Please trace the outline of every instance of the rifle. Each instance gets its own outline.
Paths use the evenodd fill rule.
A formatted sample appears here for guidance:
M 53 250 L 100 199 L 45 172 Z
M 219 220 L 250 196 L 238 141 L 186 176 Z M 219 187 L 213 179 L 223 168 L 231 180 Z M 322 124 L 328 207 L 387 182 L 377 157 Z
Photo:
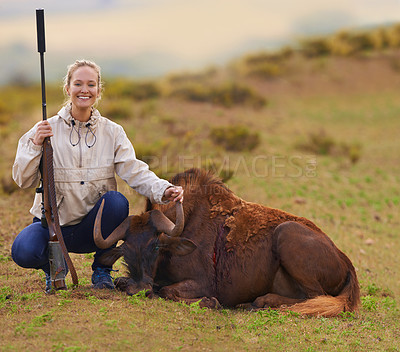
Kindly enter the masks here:
M 66 273 L 65 262 L 66 262 L 71 273 L 72 280 L 74 285 L 78 285 L 78 278 L 74 267 L 69 255 L 63 239 L 59 219 L 54 181 L 53 156 L 53 151 L 50 138 L 46 137 L 43 143 L 43 152 L 41 162 L 42 186 L 38 189 L 42 194 L 43 203 L 42 216 L 42 225 L 47 226 L 49 230 L 49 253 L 50 273 L 52 285 L 52 289 L 66 289 L 65 278 Z M 47 120 L 45 80 L 44 62 L 45 42 L 44 9 L 36 9 L 37 35 L 38 51 L 40 54 L 41 76 L 42 104 L 42 110 L 43 120 Z

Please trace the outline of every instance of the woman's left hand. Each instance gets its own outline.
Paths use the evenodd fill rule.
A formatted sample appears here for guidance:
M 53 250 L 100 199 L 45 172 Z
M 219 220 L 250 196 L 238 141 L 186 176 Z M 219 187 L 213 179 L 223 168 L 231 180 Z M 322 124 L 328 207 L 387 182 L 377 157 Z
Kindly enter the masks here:
M 183 194 L 184 192 L 182 187 L 180 186 L 173 186 L 166 189 L 163 196 L 163 201 L 166 201 L 183 202 Z

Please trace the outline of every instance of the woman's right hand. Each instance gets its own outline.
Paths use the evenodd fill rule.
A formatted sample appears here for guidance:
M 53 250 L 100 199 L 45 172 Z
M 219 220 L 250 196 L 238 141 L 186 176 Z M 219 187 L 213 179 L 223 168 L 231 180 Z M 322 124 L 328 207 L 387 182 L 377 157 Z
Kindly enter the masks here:
M 42 121 L 38 124 L 37 129 L 35 135 L 33 139 L 33 143 L 36 145 L 42 145 L 46 137 L 50 137 L 53 136 L 52 130 L 50 125 L 48 121 L 46 120 L 44 121 Z

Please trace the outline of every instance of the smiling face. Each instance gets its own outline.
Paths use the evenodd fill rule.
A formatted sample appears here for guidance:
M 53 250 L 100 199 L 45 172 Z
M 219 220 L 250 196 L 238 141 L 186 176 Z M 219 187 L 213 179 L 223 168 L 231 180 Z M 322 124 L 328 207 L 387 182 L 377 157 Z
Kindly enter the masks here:
M 72 73 L 70 81 L 68 86 L 66 86 L 66 90 L 71 99 L 73 111 L 85 110 L 89 110 L 95 103 L 100 94 L 98 79 L 98 75 L 96 71 L 92 68 L 88 66 L 81 66 Z

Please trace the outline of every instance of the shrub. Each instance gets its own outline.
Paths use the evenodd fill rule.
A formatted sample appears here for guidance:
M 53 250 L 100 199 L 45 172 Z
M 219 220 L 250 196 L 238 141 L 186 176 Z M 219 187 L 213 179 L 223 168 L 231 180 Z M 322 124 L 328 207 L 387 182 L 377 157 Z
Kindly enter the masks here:
M 203 103 L 204 102 L 212 102 L 210 98 L 209 89 L 208 89 L 201 85 L 197 84 L 187 84 L 174 90 L 172 92 L 170 95 L 172 97 L 180 98 L 184 100 Z
M 278 63 L 283 61 L 287 59 L 293 55 L 293 49 L 289 47 L 285 47 L 280 50 L 274 53 L 264 52 L 253 54 L 246 56 L 244 59 L 245 64 L 249 66 L 261 64 L 266 63 Z
M 0 125 L 6 125 L 11 121 L 12 117 L 11 110 L 6 104 L 6 103 L 1 100 L 0 101 Z
M 358 143 L 353 143 L 349 144 L 345 143 L 341 143 L 343 144 L 340 144 L 339 152 L 343 155 L 348 157 L 352 164 L 355 164 L 361 158 L 362 150 L 362 146 Z
M 138 117 L 141 118 L 153 116 L 157 114 L 158 108 L 156 101 L 152 100 L 150 100 L 142 103 L 138 112 Z
M 272 53 L 266 52 L 262 52 L 246 56 L 242 61 L 242 74 L 252 77 L 256 77 L 264 79 L 274 78 L 283 74 L 285 70 L 284 69 L 284 65 L 285 61 L 293 55 L 294 51 L 289 47 L 285 47 L 280 50 L 276 52 Z
M 255 108 L 259 108 L 263 107 L 266 103 L 265 99 L 256 93 L 248 87 L 242 86 L 235 84 L 227 84 L 225 85 L 211 90 L 211 95 L 215 103 L 226 107 L 230 107 L 234 105 L 249 105 Z
M 194 102 L 206 102 L 223 106 L 229 108 L 235 105 L 248 105 L 254 108 L 261 108 L 266 104 L 266 100 L 248 87 L 238 85 L 234 83 L 230 83 L 217 87 L 209 87 L 197 84 L 189 84 L 179 88 L 172 92 L 171 96 Z
M 386 30 L 386 35 L 388 43 L 388 46 L 391 48 L 399 48 L 400 46 L 400 24 L 398 24 L 396 25 L 391 27 Z
M 169 83 L 174 85 L 179 84 L 196 83 L 201 83 L 210 79 L 214 77 L 217 73 L 217 69 L 215 68 L 209 68 L 202 72 L 192 73 L 181 73 L 173 74 L 169 75 L 168 80 Z
M 249 131 L 247 127 L 243 126 L 229 126 L 227 127 L 218 127 L 211 129 L 210 134 L 211 139 L 214 143 L 223 147 L 229 151 L 251 151 L 259 145 L 260 141 L 260 137 L 257 132 L 253 133 Z
M 329 45 L 331 54 L 335 55 L 344 56 L 348 56 L 354 53 L 355 49 L 351 42 L 351 38 L 349 33 L 344 31 L 341 31 L 331 37 L 329 41 Z
M 314 132 L 310 133 L 306 142 L 296 144 L 297 148 L 305 151 L 321 155 L 342 156 L 346 157 L 354 164 L 360 159 L 361 155 L 362 147 L 359 143 L 354 143 L 356 142 L 350 144 L 342 142 L 340 143 L 334 140 L 331 136 L 327 135 L 325 131 L 318 132 Z
M 101 106 L 100 110 L 102 111 L 102 115 L 108 117 L 113 120 L 125 119 L 133 116 L 133 111 L 132 102 L 127 99 L 109 99 L 100 101 Z
M 10 194 L 18 190 L 19 188 L 15 182 L 13 180 L 10 175 L 3 175 L 1 178 L 1 184 L 0 182 L 1 189 L 0 189 L 3 193 L 8 194 Z
M 396 48 L 400 47 L 400 25 L 396 25 L 388 28 L 377 28 L 372 30 L 353 32 L 341 31 L 330 36 L 317 38 L 305 39 L 300 43 L 301 51 L 306 57 L 318 57 L 330 55 L 334 55 L 347 56 L 375 50 L 382 50 L 388 48 Z
M 366 32 L 360 32 L 362 33 L 357 33 L 350 36 L 349 40 L 354 49 L 355 53 L 359 52 L 372 50 L 374 47 L 371 36 Z
M 130 96 L 136 100 L 145 100 L 158 98 L 161 94 L 160 90 L 156 84 L 154 83 L 148 82 L 144 82 L 142 83 L 138 83 L 132 86 Z
M 310 38 L 312 39 L 303 40 L 301 43 L 301 51 L 303 55 L 309 58 L 316 57 L 327 56 L 331 53 L 329 41 L 327 38 Z
M 308 139 L 305 143 L 300 143 L 297 145 L 299 149 L 305 150 L 305 151 L 321 155 L 326 155 L 331 154 L 336 144 L 332 137 L 329 136 L 323 131 L 316 133 L 314 132 L 309 134 Z
M 135 149 L 136 157 L 141 160 L 149 164 L 150 168 L 155 168 L 160 166 L 160 160 L 165 153 L 165 151 L 170 147 L 171 139 L 164 139 L 160 140 L 156 143 L 149 144 L 149 143 L 144 144 L 140 143 L 135 143 Z
M 283 71 L 282 67 L 279 64 L 275 63 L 268 62 L 264 62 L 259 64 L 248 67 L 246 71 L 246 75 L 250 77 L 256 77 L 260 78 L 265 79 L 273 78 L 282 75 Z
M 160 89 L 156 83 L 152 82 L 137 82 L 129 80 L 123 79 L 117 79 L 110 82 L 107 86 L 106 93 L 108 97 L 115 98 L 130 98 L 139 101 L 157 98 L 161 95 Z
M 369 37 L 370 37 L 370 41 L 374 50 L 379 50 L 387 48 L 389 45 L 388 39 L 387 37 L 386 30 L 382 28 L 379 28 L 374 31 L 370 32 Z

